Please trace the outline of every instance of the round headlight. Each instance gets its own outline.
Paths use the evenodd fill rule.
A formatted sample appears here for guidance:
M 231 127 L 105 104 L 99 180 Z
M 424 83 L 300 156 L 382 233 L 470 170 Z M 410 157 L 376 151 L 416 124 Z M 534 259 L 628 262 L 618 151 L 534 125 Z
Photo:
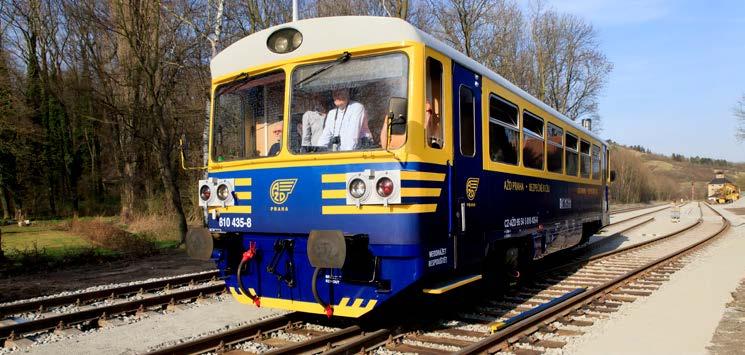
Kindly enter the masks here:
M 292 28 L 283 28 L 272 33 L 267 40 L 267 46 L 270 51 L 280 54 L 290 52 L 298 48 L 302 44 L 303 38 L 302 34 L 298 31 Z
M 217 196 L 220 200 L 224 201 L 228 198 L 230 193 L 228 187 L 224 184 L 222 184 L 218 186 L 217 191 Z
M 200 188 L 199 195 L 202 200 L 205 201 L 209 200 L 211 196 L 211 191 L 208 185 L 202 185 Z
M 379 196 L 384 197 L 384 198 L 388 197 L 393 193 L 394 189 L 394 185 L 391 179 L 387 178 L 388 177 L 384 177 L 379 179 L 376 185 L 376 190 Z
M 303 38 L 301 33 L 300 32 L 296 32 L 292 37 L 292 46 L 293 50 L 298 48 L 302 43 Z
M 358 178 L 352 180 L 349 185 L 349 191 L 351 196 L 355 198 L 360 198 L 365 195 L 366 189 L 366 185 L 364 181 Z
M 289 42 L 288 38 L 284 37 L 280 37 L 278 38 L 277 38 L 274 44 L 274 50 L 279 53 L 283 53 L 286 52 L 289 47 Z

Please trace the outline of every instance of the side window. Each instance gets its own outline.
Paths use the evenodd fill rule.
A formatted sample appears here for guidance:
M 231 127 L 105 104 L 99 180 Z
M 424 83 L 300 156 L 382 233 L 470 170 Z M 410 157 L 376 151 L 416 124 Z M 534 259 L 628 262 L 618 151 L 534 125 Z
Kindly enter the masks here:
M 523 148 L 523 163 L 525 167 L 543 170 L 544 163 L 544 121 L 541 119 L 527 112 L 523 112 L 523 133 L 524 137 Z
M 585 178 L 590 178 L 591 166 L 590 143 L 582 140 L 580 142 L 580 156 L 581 160 L 580 177 Z
M 567 133 L 565 136 L 565 145 L 566 174 L 572 176 L 577 176 L 579 171 L 578 154 L 578 138 L 571 134 Z
M 547 144 L 547 167 L 549 172 L 559 173 L 563 173 L 563 158 L 564 154 L 563 149 L 563 129 L 553 124 L 547 123 L 547 130 L 548 135 Z
M 443 145 L 443 126 L 441 122 L 442 104 L 442 75 L 443 71 L 442 64 L 435 59 L 429 57 L 427 60 L 426 98 L 425 107 L 425 137 L 429 146 L 433 148 L 441 149 Z
M 593 144 L 592 149 L 592 179 L 596 180 L 600 179 L 601 173 L 601 150 L 599 146 Z
M 489 154 L 492 161 L 516 165 L 518 164 L 519 144 L 518 110 L 517 106 L 493 94 L 489 98 Z
M 471 157 L 475 156 L 475 121 L 474 112 L 475 106 L 473 92 L 467 87 L 461 85 L 459 92 L 459 113 L 460 149 L 462 155 Z

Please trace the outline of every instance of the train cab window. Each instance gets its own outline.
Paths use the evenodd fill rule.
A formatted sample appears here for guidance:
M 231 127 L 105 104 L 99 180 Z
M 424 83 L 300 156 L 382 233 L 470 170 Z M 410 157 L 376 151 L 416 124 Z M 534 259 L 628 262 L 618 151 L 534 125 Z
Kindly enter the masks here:
M 547 123 L 547 130 L 548 135 L 547 144 L 547 167 L 549 172 L 559 173 L 563 173 L 563 129 L 553 124 Z
M 461 85 L 459 93 L 459 112 L 460 150 L 462 155 L 471 157 L 475 156 L 475 113 L 474 115 L 475 103 L 473 93 L 468 87 L 462 86 Z
M 443 71 L 442 64 L 437 60 L 430 57 L 427 60 L 426 99 L 425 104 L 425 136 L 429 147 L 441 149 L 444 143 L 443 128 L 441 117 L 442 112 L 442 75 Z
M 592 179 L 599 180 L 601 175 L 601 151 L 599 146 L 592 144 Z
M 216 161 L 226 161 L 257 158 L 271 156 L 278 154 L 282 143 L 285 77 L 285 72 L 273 72 L 267 74 L 240 79 L 220 86 L 215 91 L 214 105 L 212 158 Z
M 565 138 L 565 145 L 566 174 L 572 176 L 577 176 L 579 171 L 578 152 L 578 144 L 579 142 L 577 137 L 569 133 L 566 133 Z
M 518 115 L 518 110 L 517 106 L 493 94 L 491 94 L 489 104 L 489 154 L 492 161 L 509 164 L 517 165 L 519 160 L 519 138 Z
M 590 143 L 582 140 L 580 142 L 580 177 L 585 178 L 590 178 L 591 172 L 591 162 L 590 147 Z
M 403 124 L 391 125 L 390 138 L 387 122 L 391 99 L 407 99 L 408 69 L 408 57 L 402 53 L 388 53 L 390 54 L 354 57 L 346 61 L 330 61 L 299 66 L 295 68 L 291 76 L 292 80 L 290 110 L 291 119 L 289 140 L 290 152 L 298 154 L 345 151 L 363 151 L 400 148 L 406 142 L 407 126 Z
M 523 133 L 524 137 L 523 146 L 523 163 L 525 167 L 543 170 L 544 162 L 544 121 L 536 116 L 527 112 L 523 112 Z

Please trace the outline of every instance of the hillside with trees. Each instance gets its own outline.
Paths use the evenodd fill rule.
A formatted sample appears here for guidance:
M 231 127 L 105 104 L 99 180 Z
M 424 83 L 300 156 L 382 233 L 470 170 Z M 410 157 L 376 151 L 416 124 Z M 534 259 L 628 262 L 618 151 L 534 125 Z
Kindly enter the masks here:
M 617 143 L 612 143 L 611 158 L 611 169 L 616 170 L 618 178 L 611 186 L 611 197 L 614 202 L 624 203 L 647 202 L 655 200 L 691 199 L 692 185 L 695 199 L 705 199 L 707 192 L 706 185 L 714 177 L 714 171 L 724 171 L 727 177 L 741 187 L 745 187 L 745 164 L 729 162 L 725 160 L 694 156 L 689 158 L 679 154 L 668 156 L 652 153 L 650 149 L 640 146 L 624 146 Z

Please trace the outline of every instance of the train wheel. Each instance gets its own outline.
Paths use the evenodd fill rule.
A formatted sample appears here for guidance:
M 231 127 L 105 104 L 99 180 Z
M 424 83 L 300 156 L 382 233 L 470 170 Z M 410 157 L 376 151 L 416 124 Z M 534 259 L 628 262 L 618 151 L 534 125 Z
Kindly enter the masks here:
M 489 254 L 485 260 L 483 275 L 484 280 L 483 284 L 489 292 L 497 292 L 501 293 L 515 287 L 519 281 L 521 274 L 520 269 L 521 251 L 518 245 L 511 245 L 495 250 Z

